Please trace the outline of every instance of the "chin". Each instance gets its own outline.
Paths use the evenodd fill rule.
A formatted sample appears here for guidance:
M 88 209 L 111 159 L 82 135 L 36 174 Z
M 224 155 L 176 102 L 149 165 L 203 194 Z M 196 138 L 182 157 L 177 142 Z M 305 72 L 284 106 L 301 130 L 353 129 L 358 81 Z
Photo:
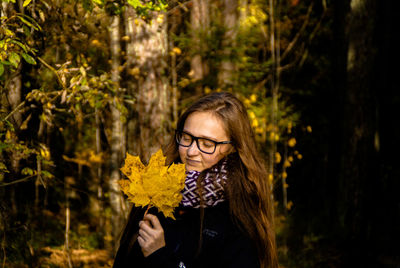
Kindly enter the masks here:
M 190 166 L 186 165 L 186 170 L 188 171 L 192 171 L 192 170 L 200 172 L 204 170 L 203 168 L 198 167 L 194 166 Z

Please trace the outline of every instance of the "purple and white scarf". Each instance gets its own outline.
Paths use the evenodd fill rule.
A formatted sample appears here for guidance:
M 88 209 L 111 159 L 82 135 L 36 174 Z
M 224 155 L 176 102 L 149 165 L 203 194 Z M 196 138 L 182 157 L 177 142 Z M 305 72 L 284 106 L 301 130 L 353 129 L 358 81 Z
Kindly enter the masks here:
M 224 186 L 227 180 L 226 159 L 222 164 L 220 169 L 217 167 L 212 168 L 205 176 L 202 182 L 203 194 L 202 192 L 203 204 L 202 202 L 203 207 L 211 207 L 215 206 L 219 203 L 225 201 Z M 182 191 L 183 197 L 181 203 L 184 207 L 188 207 L 199 208 L 201 205 L 201 199 L 197 185 L 197 181 L 201 172 L 192 170 L 187 172 L 184 190 Z

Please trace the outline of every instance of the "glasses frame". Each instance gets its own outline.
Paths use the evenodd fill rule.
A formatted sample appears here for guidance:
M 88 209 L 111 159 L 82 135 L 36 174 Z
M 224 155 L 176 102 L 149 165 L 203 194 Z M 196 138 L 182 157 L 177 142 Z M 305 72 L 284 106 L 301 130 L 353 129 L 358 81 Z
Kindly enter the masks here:
M 216 150 L 216 147 L 221 144 L 232 144 L 232 141 L 224 141 L 218 142 L 211 139 L 206 138 L 202 137 L 198 137 L 191 135 L 191 134 L 184 131 L 175 130 L 175 139 L 178 145 L 184 147 L 188 147 L 192 146 L 194 140 L 195 141 L 196 141 L 197 148 L 203 153 L 208 154 L 214 154 Z M 213 143 L 214 143 L 214 148 L 213 152 L 206 152 L 201 149 L 200 148 L 198 140 L 201 139 L 209 141 Z M 185 134 L 190 136 L 192 140 L 190 144 L 188 145 L 184 145 L 179 142 L 178 137 L 179 134 Z

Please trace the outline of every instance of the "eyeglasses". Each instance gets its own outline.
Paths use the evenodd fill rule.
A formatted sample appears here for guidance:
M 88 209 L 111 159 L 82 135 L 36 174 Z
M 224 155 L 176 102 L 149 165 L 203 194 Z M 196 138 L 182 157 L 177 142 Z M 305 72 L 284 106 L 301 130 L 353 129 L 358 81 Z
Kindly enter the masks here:
M 229 141 L 223 141 L 219 142 L 211 140 L 211 139 L 196 137 L 186 132 L 182 131 L 176 131 L 175 135 L 176 141 L 179 145 L 185 147 L 189 147 L 192 145 L 193 141 L 196 141 L 197 146 L 200 151 L 207 154 L 212 154 L 215 152 L 217 145 L 222 144 L 230 144 L 233 142 Z

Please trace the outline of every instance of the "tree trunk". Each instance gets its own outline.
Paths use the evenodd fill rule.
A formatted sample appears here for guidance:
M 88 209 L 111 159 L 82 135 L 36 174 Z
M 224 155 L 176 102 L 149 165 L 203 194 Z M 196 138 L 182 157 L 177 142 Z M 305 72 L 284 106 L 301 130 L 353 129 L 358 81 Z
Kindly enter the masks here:
M 70 224 L 70 214 L 69 195 L 69 190 L 70 192 L 69 185 L 69 180 L 67 176 L 64 181 L 64 189 L 66 201 L 65 208 L 65 215 L 66 213 L 65 220 L 65 232 L 64 251 L 66 256 L 67 262 L 68 267 L 71 268 L 73 267 L 71 258 L 69 242 Z
M 121 165 L 121 160 L 122 158 L 121 153 L 123 150 L 123 138 L 121 117 L 121 113 L 118 107 L 120 104 L 119 88 L 120 80 L 120 73 L 119 69 L 120 65 L 120 53 L 121 49 L 120 44 L 120 33 L 119 29 L 120 25 L 120 18 L 116 15 L 112 18 L 112 22 L 109 29 L 110 39 L 111 60 L 112 64 L 111 69 L 111 80 L 115 83 L 116 91 L 111 108 L 112 131 L 111 140 L 111 149 L 110 178 L 109 182 L 110 200 L 110 205 L 112 210 L 111 221 L 113 243 L 116 243 L 120 232 L 123 227 L 124 221 L 123 198 L 118 183 L 120 179 L 120 173 L 119 169 Z
M 135 48 L 136 40 L 136 29 L 135 18 L 137 23 L 136 15 L 134 10 L 131 6 L 127 6 L 124 13 L 124 21 L 126 41 L 126 71 L 127 77 L 125 87 L 128 95 L 134 96 L 133 103 L 127 106 L 128 112 L 126 136 L 127 144 L 127 149 L 130 154 L 138 155 L 140 146 L 139 138 L 138 117 L 136 106 L 137 105 L 138 91 L 138 87 L 139 69 L 136 65 L 136 59 L 135 61 L 136 53 Z
M 91 215 L 94 215 L 98 220 L 97 227 L 97 231 L 101 233 L 104 237 L 104 225 L 105 221 L 104 217 L 103 196 L 103 172 L 102 163 L 96 163 L 93 168 L 94 173 L 92 171 L 93 179 L 88 185 L 91 195 L 89 196 L 90 210 Z M 101 140 L 101 132 L 100 115 L 100 111 L 95 107 L 95 127 L 96 131 L 95 136 L 95 149 L 96 155 L 102 155 Z
M 400 101 L 398 89 L 398 69 L 393 67 L 393 62 L 399 62 L 400 54 L 398 47 L 400 37 L 396 33 L 398 17 L 398 1 L 390 0 L 392 1 L 377 1 L 378 9 L 376 38 L 378 45 L 378 51 L 374 65 L 374 86 L 379 104 L 376 110 L 378 121 L 378 129 L 375 133 L 375 140 L 374 145 L 379 157 L 379 172 L 377 179 L 374 183 L 374 193 L 369 197 L 374 198 L 374 207 L 379 209 L 374 209 L 375 214 L 370 216 L 374 223 L 371 230 L 372 241 L 376 249 L 375 256 L 379 256 L 379 262 L 375 267 L 400 267 L 400 259 L 397 245 L 400 237 L 400 212 L 399 214 L 400 201 L 398 190 L 400 187 L 400 170 L 398 162 L 398 157 L 392 157 L 400 151 L 400 128 L 399 124 L 395 123 L 397 113 L 400 106 Z
M 171 92 L 172 112 L 173 126 L 176 126 L 178 119 L 178 98 L 177 77 L 176 58 L 176 53 L 172 53 L 171 56 Z M 173 39 L 172 39 L 171 35 L 174 34 L 178 26 L 177 22 L 176 21 L 176 15 L 172 13 L 170 21 L 171 28 L 170 26 L 169 43 L 169 50 L 172 50 L 174 47 Z
M 351 0 L 346 30 L 348 43 L 347 52 L 347 85 L 344 97 L 344 114 L 347 115 L 343 118 L 344 126 L 343 141 L 339 190 L 339 217 L 344 220 L 341 222 L 345 234 L 348 247 L 345 263 L 349 266 L 368 266 L 373 261 L 366 256 L 373 256 L 374 246 L 370 244 L 371 214 L 374 214 L 373 194 L 374 182 L 377 174 L 376 159 L 376 152 L 374 146 L 374 135 L 376 131 L 376 96 L 372 86 L 374 77 L 373 68 L 375 59 L 374 36 L 376 16 L 376 3 L 372 0 Z
M 192 40 L 195 53 L 192 57 L 191 62 L 191 78 L 195 81 L 199 81 L 205 78 L 209 71 L 208 65 L 206 61 L 202 55 L 206 50 L 207 45 L 205 43 L 203 38 L 207 33 L 210 23 L 209 13 L 210 11 L 210 5 L 209 0 L 193 0 L 193 3 L 191 13 L 191 20 Z M 203 93 L 202 87 L 197 85 L 196 89 L 196 93 L 199 95 Z
M 21 62 L 14 72 L 8 73 L 9 77 L 6 77 L 5 82 L 7 93 L 6 97 L 9 107 L 10 112 L 14 112 L 10 118 L 10 120 L 17 134 L 22 122 L 22 115 L 20 110 L 18 106 L 21 104 L 21 92 L 22 80 L 21 71 L 22 67 Z M 11 178 L 18 178 L 20 170 L 20 157 L 18 153 L 12 152 L 9 156 L 11 160 Z M 10 3 L 2 3 L 2 13 L 7 16 L 12 16 L 15 11 L 19 9 Z M 12 211 L 16 214 L 18 209 L 17 206 L 15 191 L 15 187 L 11 187 L 11 197 Z M 12 139 L 14 143 L 18 142 L 18 136 L 13 134 Z
M 224 38 L 222 42 L 223 51 L 222 56 L 223 57 L 218 75 L 218 84 L 220 88 L 224 88 L 233 87 L 235 84 L 235 80 L 234 76 L 236 69 L 236 67 L 233 61 L 234 56 L 232 52 L 235 46 L 237 33 L 238 21 L 238 0 L 223 0 L 224 5 L 222 13 L 223 25 L 225 29 Z
M 275 173 L 274 162 L 275 154 L 277 150 L 277 146 L 275 136 L 278 132 L 277 118 L 278 110 L 278 93 L 279 81 L 276 81 L 278 76 L 277 73 L 277 65 L 275 39 L 275 17 L 274 13 L 275 9 L 275 5 L 274 0 L 269 0 L 269 18 L 270 26 L 269 24 L 270 34 L 270 45 L 272 66 L 271 83 L 270 85 L 272 98 L 271 115 L 272 132 L 275 133 L 271 137 L 269 152 L 269 159 L 268 172 L 273 178 Z M 273 188 L 273 183 L 274 182 L 270 181 L 270 191 L 271 195 L 270 200 L 272 205 L 274 203 Z
M 164 18 L 167 14 L 154 12 L 152 18 L 152 23 L 148 24 L 139 19 L 139 24 L 137 28 L 135 40 L 135 46 L 137 58 L 137 65 L 140 71 L 139 84 L 138 86 L 139 90 L 137 98 L 138 128 L 140 132 L 139 136 L 140 144 L 140 154 L 143 160 L 147 161 L 152 153 L 156 152 L 167 140 L 167 131 L 170 127 L 170 109 L 167 98 L 168 80 L 165 75 L 167 66 L 166 60 L 167 50 L 167 27 Z

